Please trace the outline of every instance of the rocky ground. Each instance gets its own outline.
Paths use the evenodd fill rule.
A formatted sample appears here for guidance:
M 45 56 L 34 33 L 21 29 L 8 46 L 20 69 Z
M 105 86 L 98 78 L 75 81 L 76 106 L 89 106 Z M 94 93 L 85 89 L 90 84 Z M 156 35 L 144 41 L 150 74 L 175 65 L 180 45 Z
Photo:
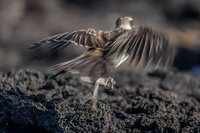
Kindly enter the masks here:
M 163 71 L 145 72 L 123 71 L 121 70 L 115 73 L 115 79 L 117 83 L 113 92 L 102 87 L 99 89 L 98 102 L 98 109 L 95 111 L 91 109 L 91 102 L 90 98 L 93 91 L 93 84 L 85 83 L 80 80 L 78 75 L 73 76 L 69 74 L 65 74 L 57 77 L 53 80 L 45 84 L 42 83 L 49 74 L 33 70 L 20 69 L 22 70 L 2 71 L 0 73 L 0 131 L 5 133 L 14 132 L 20 133 L 23 132 L 93 132 L 176 132 L 200 132 L 200 86 L 199 84 L 200 76 L 193 76 L 187 73 L 182 73 L 175 71 Z

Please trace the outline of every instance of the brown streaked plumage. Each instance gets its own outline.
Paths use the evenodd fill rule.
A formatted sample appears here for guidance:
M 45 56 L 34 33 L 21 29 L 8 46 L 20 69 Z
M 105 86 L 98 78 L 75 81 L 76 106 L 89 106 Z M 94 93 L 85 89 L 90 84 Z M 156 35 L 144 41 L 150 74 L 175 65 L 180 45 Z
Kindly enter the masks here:
M 111 78 L 112 74 L 110 70 L 117 67 L 122 63 L 128 60 L 130 66 L 137 67 L 145 69 L 149 67 L 155 68 L 162 67 L 166 68 L 172 64 L 174 56 L 174 51 L 173 47 L 169 43 L 169 41 L 162 33 L 158 32 L 147 26 L 140 26 L 138 29 L 134 24 L 133 18 L 126 16 L 116 19 L 116 29 L 109 31 L 105 31 L 92 29 L 78 30 L 70 32 L 63 33 L 53 36 L 47 38 L 36 43 L 29 48 L 36 52 L 32 56 L 33 58 L 38 59 L 42 58 L 49 52 L 53 50 L 58 48 L 63 49 L 70 44 L 80 45 L 89 49 L 78 57 L 70 61 L 64 62 L 56 65 L 51 68 L 54 69 L 59 70 L 58 74 L 49 76 L 48 80 L 64 72 L 79 73 L 90 78 L 88 79 L 92 82 L 96 81 L 95 85 L 95 89 L 93 97 L 94 99 L 94 107 L 96 107 L 95 105 L 97 97 L 98 85 L 101 84 L 105 85 L 105 87 L 113 88 L 115 81 Z

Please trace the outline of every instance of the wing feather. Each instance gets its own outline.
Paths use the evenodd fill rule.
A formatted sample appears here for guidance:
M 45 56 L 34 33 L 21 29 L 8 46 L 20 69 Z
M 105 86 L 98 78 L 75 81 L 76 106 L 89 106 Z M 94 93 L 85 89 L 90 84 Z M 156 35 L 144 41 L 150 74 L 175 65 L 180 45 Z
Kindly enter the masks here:
M 108 52 L 108 56 L 119 55 L 123 53 L 125 53 L 129 55 L 129 64 L 132 65 L 137 66 L 141 68 L 148 68 L 150 65 L 154 68 L 162 67 L 166 67 L 171 65 L 173 61 L 174 54 L 172 54 L 174 48 L 169 44 L 169 40 L 161 33 L 156 31 L 149 27 L 145 26 L 141 26 L 137 29 L 130 30 L 126 30 L 119 35 L 113 42 L 111 42 L 109 51 Z
M 103 34 L 104 34 L 104 32 L 100 30 L 91 29 L 88 29 L 84 30 L 79 30 L 63 33 L 49 37 L 38 42 L 30 46 L 29 50 L 31 54 L 31 58 L 38 59 L 42 58 L 43 57 L 48 53 L 51 51 L 59 48 L 63 49 L 70 44 L 74 44 L 88 48 L 103 49 L 106 44 Z

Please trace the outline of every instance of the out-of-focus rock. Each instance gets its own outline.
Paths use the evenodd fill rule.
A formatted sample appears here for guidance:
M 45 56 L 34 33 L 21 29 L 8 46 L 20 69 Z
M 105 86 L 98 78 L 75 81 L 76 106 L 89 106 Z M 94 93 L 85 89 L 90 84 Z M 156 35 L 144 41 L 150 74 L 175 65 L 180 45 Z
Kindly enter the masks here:
M 119 16 L 128 15 L 134 17 L 136 24 L 150 25 L 161 31 L 169 34 L 172 43 L 180 46 L 189 47 L 192 49 L 198 49 L 200 44 L 200 31 L 198 30 L 200 26 L 200 2 L 195 0 L 179 0 L 175 1 L 171 0 L 167 1 L 162 0 L 160 1 L 152 0 L 146 1 L 130 0 L 124 1 L 116 0 L 114 3 L 108 0 L 99 1 L 85 0 L 87 1 L 77 0 L 74 1 L 70 0 L 43 0 L 42 2 L 38 0 L 28 0 L 12 1 L 2 0 L 0 3 L 0 49 L 4 51 L 0 55 L 0 64 L 1 68 L 26 67 L 31 67 L 36 63 L 26 58 L 26 50 L 29 46 L 31 44 L 51 35 L 63 32 L 80 29 L 93 28 L 105 30 L 109 30 L 114 28 L 115 21 Z M 73 58 L 83 52 L 82 48 L 72 46 L 64 50 L 60 55 L 53 53 L 50 57 L 45 59 L 39 63 L 42 66 L 47 66 L 66 60 Z

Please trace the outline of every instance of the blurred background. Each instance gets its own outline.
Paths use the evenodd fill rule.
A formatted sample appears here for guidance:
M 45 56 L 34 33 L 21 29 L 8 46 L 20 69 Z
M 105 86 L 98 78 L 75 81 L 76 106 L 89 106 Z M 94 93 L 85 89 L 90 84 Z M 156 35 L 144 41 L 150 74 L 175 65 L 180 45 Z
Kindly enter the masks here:
M 0 69 L 25 68 L 35 68 L 43 70 L 55 64 L 72 58 L 81 54 L 86 49 L 75 46 L 69 46 L 58 55 L 56 51 L 40 61 L 34 61 L 27 58 L 27 48 L 32 44 L 42 39 L 55 34 L 73 30 L 92 28 L 104 30 L 110 30 L 115 28 L 115 22 L 118 17 L 123 16 L 132 16 L 135 20 L 136 25 L 149 25 L 165 33 L 170 36 L 170 40 L 173 45 L 177 45 L 177 54 L 175 59 L 174 66 L 180 70 L 196 73 L 200 72 L 200 1 L 196 0 L 150 0 L 87 0 L 19 0 L 0 0 Z

